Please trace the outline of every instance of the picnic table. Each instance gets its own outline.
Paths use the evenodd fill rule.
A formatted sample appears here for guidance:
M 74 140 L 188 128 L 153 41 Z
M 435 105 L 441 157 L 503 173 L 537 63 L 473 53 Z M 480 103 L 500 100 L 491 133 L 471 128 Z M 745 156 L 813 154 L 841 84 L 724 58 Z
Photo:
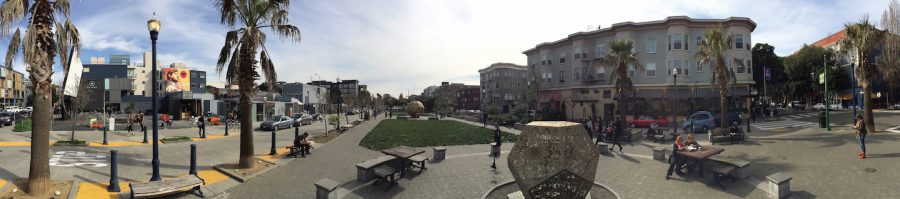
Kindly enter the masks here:
M 411 164 L 409 163 L 409 159 L 414 156 L 425 152 L 425 150 L 421 150 L 413 148 L 406 146 L 400 146 L 392 148 L 381 150 L 381 152 L 387 155 L 390 155 L 395 157 L 400 158 L 400 176 L 401 178 L 406 175 L 406 171 Z
M 678 151 L 677 153 L 682 156 L 693 160 L 698 167 L 698 176 L 702 178 L 703 176 L 703 168 L 704 170 L 703 164 L 704 160 L 712 156 L 719 154 L 725 150 L 720 148 L 705 146 L 700 146 L 700 150 L 692 151 L 684 150 L 686 151 Z

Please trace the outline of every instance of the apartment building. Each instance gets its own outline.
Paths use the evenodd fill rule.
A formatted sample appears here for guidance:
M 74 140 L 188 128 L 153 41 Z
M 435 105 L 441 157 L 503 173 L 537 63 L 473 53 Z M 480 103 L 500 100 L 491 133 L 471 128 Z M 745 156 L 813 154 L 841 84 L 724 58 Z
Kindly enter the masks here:
M 26 76 L 22 73 L 11 69 L 6 67 L 0 66 L 0 102 L 4 106 L 15 106 L 24 107 L 26 104 L 26 90 L 28 90 L 25 85 L 25 80 Z
M 480 75 L 481 97 L 481 110 L 489 110 L 490 107 L 497 107 L 501 113 L 510 113 L 512 109 L 518 106 L 526 106 L 526 97 L 525 95 L 527 83 L 527 67 L 510 63 L 494 63 L 487 67 L 478 71 Z
M 706 110 L 717 111 L 719 94 L 717 86 L 711 84 L 712 73 L 709 67 L 715 63 L 700 64 L 695 54 L 707 30 L 721 27 L 725 34 L 733 34 L 735 38 L 733 48 L 727 51 L 726 66 L 735 73 L 736 81 L 731 87 L 730 102 L 735 103 L 749 94 L 750 85 L 754 84 L 751 69 L 751 35 L 757 24 L 749 18 L 733 17 L 722 19 L 694 19 L 684 16 L 672 16 L 663 20 L 642 22 L 624 22 L 614 24 L 610 27 L 586 32 L 576 32 L 556 41 L 542 43 L 523 52 L 527 57 L 529 79 L 538 85 L 538 105 L 543 114 L 559 115 L 570 121 L 576 121 L 593 117 L 611 118 L 618 94 L 614 88 L 615 82 L 611 77 L 611 66 L 604 66 L 598 63 L 609 53 L 609 43 L 614 40 L 629 40 L 634 42 L 633 50 L 643 68 L 628 67 L 627 75 L 632 79 L 635 89 L 627 101 L 620 102 L 626 114 L 656 116 L 670 116 L 672 109 L 682 115 L 698 110 Z M 675 81 L 672 73 L 673 69 L 678 69 L 677 88 L 672 88 Z

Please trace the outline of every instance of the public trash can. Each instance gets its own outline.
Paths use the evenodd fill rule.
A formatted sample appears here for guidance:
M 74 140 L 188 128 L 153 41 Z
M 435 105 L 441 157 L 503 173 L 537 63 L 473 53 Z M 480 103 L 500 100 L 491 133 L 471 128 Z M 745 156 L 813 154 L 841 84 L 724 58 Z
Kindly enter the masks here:
M 819 114 L 819 128 L 825 128 L 826 126 L 826 116 L 824 111 L 820 111 Z

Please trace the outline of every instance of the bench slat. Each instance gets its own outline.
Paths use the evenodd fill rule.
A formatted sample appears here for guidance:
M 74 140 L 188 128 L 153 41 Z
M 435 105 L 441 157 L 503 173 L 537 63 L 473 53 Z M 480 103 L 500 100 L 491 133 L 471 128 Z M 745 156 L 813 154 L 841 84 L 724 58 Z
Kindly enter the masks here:
M 144 183 L 131 183 L 131 189 L 135 196 L 140 196 L 159 195 L 176 192 L 192 189 L 193 188 L 204 184 L 203 180 L 196 176 L 192 175 L 184 176 L 172 179 L 168 179 L 159 181 L 155 181 Z
M 408 159 L 414 162 L 422 162 L 428 159 L 428 158 L 422 155 L 418 155 L 411 157 Z
M 373 172 L 376 175 L 383 178 L 397 172 L 397 169 L 387 165 L 383 165 L 374 169 Z
M 749 161 L 743 160 L 729 157 L 719 156 L 714 156 L 709 158 L 711 160 L 723 163 L 742 168 L 744 168 L 750 165 L 752 163 Z
M 371 168 L 396 159 L 396 157 L 392 156 L 381 156 L 381 157 L 373 159 L 367 160 L 363 162 L 356 165 L 359 168 L 365 169 L 369 169 Z

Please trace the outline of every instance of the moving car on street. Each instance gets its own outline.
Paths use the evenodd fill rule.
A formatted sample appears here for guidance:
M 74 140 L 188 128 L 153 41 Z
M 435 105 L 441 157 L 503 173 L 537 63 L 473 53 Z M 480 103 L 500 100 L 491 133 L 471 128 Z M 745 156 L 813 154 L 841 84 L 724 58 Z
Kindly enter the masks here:
M 293 125 L 294 121 L 295 120 L 291 118 L 286 116 L 272 116 L 269 120 L 265 121 L 260 124 L 260 129 L 265 130 L 276 130 L 289 128 Z
M 682 128 L 685 132 L 689 132 L 693 124 L 694 132 L 707 132 L 710 130 L 720 126 L 720 114 L 706 111 L 698 111 L 693 114 L 682 124 Z M 728 124 L 736 122 L 740 125 L 742 120 L 740 117 L 739 112 L 735 111 L 730 111 L 728 114 Z

